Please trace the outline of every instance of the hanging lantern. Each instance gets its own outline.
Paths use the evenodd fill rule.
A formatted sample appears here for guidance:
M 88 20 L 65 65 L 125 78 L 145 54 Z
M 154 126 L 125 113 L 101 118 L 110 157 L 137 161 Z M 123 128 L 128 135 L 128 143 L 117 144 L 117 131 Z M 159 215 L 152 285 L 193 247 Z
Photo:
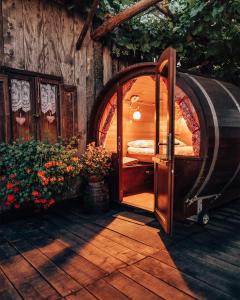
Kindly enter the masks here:
M 137 112 L 136 110 L 133 114 L 133 120 L 140 120 L 142 115 L 141 116 L 141 112 L 137 110 Z

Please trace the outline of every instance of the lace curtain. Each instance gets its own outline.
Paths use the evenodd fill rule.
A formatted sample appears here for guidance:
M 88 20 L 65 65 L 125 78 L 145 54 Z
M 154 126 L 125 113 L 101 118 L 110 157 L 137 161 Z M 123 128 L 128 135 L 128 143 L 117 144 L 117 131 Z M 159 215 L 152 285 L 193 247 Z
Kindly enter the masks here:
M 52 113 L 50 114 L 55 114 L 56 112 L 56 106 L 57 90 L 55 85 L 47 84 L 40 84 L 40 89 L 41 105 L 41 109 L 44 114 L 45 114 L 48 112 Z
M 30 91 L 30 84 L 28 81 L 13 79 L 11 81 L 11 98 L 12 110 L 13 112 L 17 112 L 18 110 L 23 109 L 21 110 L 27 113 L 31 110 Z

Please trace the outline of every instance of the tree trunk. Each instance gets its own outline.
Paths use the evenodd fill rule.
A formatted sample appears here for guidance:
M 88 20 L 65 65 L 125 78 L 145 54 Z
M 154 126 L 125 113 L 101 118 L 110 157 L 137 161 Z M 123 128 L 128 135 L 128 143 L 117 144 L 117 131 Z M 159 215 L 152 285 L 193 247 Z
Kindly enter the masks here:
M 92 37 L 95 40 L 99 39 L 114 28 L 138 14 L 142 12 L 161 1 L 162 0 L 141 0 L 125 10 L 114 16 L 110 18 L 106 21 L 93 32 Z

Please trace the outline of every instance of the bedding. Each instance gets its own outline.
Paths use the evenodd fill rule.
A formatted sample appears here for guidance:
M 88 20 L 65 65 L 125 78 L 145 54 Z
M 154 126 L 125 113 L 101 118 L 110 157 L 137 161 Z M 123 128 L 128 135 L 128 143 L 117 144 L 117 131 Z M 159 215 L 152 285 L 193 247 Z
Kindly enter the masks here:
M 127 152 L 129 157 L 137 159 L 141 162 L 152 162 L 152 157 L 154 154 L 154 141 L 150 140 L 135 140 L 137 141 L 132 141 L 128 143 L 128 148 Z M 175 155 L 188 156 L 194 156 L 194 153 L 193 148 L 194 147 L 185 145 L 184 143 L 177 139 L 175 139 Z
M 128 157 L 123 157 L 123 165 L 128 166 L 134 165 L 138 163 L 140 161 L 136 158 Z
M 132 141 L 128 142 L 127 146 L 129 147 L 140 148 L 154 148 L 155 146 L 155 144 L 153 140 L 134 140 L 136 141 Z M 179 140 L 175 138 L 175 144 L 178 146 L 186 146 L 186 144 L 185 144 Z

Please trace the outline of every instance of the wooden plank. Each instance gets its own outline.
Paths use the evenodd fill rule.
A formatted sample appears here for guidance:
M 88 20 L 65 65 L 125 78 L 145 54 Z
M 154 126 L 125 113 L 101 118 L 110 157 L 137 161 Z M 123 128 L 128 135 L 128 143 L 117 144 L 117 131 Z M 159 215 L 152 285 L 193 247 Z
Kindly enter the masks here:
M 0 0 L 0 64 L 2 65 L 4 61 L 4 44 L 3 40 L 4 42 L 3 35 L 3 15 L 2 4 L 3 0 Z
M 81 290 L 75 294 L 71 295 L 65 298 L 68 300 L 96 300 L 97 298 L 90 293 L 85 289 L 83 289 Z
M 30 243 L 26 241 L 20 241 L 13 244 L 16 250 L 20 252 L 25 259 L 41 274 L 43 278 L 51 284 L 56 290 L 60 295 L 64 297 L 81 289 L 81 285 L 78 283 L 57 266 Z
M 75 46 L 74 23 L 74 19 L 71 14 L 68 13 L 64 7 L 63 6 L 59 12 L 60 14 L 60 27 L 56 28 L 57 32 L 58 39 L 56 42 L 56 44 L 60 61 L 60 64 L 61 74 L 64 79 L 64 83 L 67 84 L 71 85 L 75 83 L 74 64 Z
M 18 293 L 11 283 L 2 271 L 0 268 L 0 299 L 3 300 L 7 300 L 11 299 L 18 300 L 22 299 L 22 298 Z
M 223 260 L 238 266 L 240 266 L 240 251 L 239 247 L 234 247 L 234 245 L 233 244 L 225 243 L 226 242 L 219 243 L 219 239 L 218 242 L 216 239 L 215 242 L 211 236 L 207 236 L 202 234 L 202 236 L 192 236 L 191 239 L 193 241 L 197 244 L 194 245 L 200 249 L 206 250 L 212 256 Z
M 8 1 L 3 1 L 2 5 L 3 19 L 3 28 L 4 50 L 4 65 L 15 68 L 24 69 L 25 67 L 24 44 L 23 18 L 22 13 L 22 0 L 17 1 L 13 0 L 6 0 Z
M 94 49 L 94 71 L 95 89 L 95 97 L 96 99 L 103 86 L 103 47 L 101 43 L 96 42 L 95 41 L 93 45 Z
M 97 233 L 102 235 L 118 243 L 143 255 L 150 255 L 155 253 L 160 250 L 156 248 L 151 247 L 135 240 L 128 237 L 117 232 L 111 230 L 107 228 L 104 228 L 95 224 L 87 223 L 82 225 L 84 226 L 82 227 L 86 227 L 92 230 Z
M 217 289 L 210 286 L 204 282 L 195 278 L 194 277 L 180 271 L 176 263 L 174 267 L 166 264 L 156 259 L 148 257 L 141 261 L 135 264 L 138 267 L 144 271 L 156 277 L 173 286 L 194 298 L 201 299 L 231 299 L 231 297 L 223 292 Z
M 98 281 L 91 285 L 87 286 L 87 290 L 96 297 L 101 300 L 111 300 L 116 299 L 121 300 L 125 300 L 129 299 L 119 291 L 106 282 L 106 281 L 102 279 Z
M 100 235 L 93 231 L 87 228 L 82 226 L 82 224 L 77 224 L 73 222 L 67 222 L 60 218 L 52 217 L 51 215 L 51 221 L 58 226 L 63 225 L 69 231 L 83 240 L 93 245 L 97 248 L 109 254 L 127 264 L 131 264 L 144 258 L 144 256 L 113 241 L 105 237 Z
M 129 237 L 140 242 L 152 247 L 158 248 L 159 249 L 163 249 L 171 242 L 170 238 L 165 235 L 160 236 L 159 231 L 158 229 L 155 229 L 148 226 L 144 226 L 133 223 L 118 219 L 112 218 L 107 218 L 103 219 L 96 219 L 95 223 L 103 227 L 105 227 L 112 230 Z
M 89 126 L 90 124 L 89 123 L 92 112 L 95 102 L 95 90 L 94 71 L 94 45 L 92 39 L 90 38 L 90 34 L 89 32 L 86 38 L 87 50 L 86 48 L 87 56 L 86 55 L 87 63 L 86 82 L 86 88 L 87 102 L 87 106 L 88 126 L 88 131 L 90 130 Z
M 84 43 L 80 51 L 75 51 L 75 62 L 74 77 L 74 81 L 77 86 L 78 104 L 78 128 L 79 134 L 81 138 L 79 147 L 81 152 L 84 151 L 86 145 L 87 133 L 87 88 L 86 84 L 87 62 L 87 51 L 86 44 Z M 74 42 L 75 44 L 78 37 L 78 35 L 81 30 L 83 26 L 83 21 L 76 15 L 74 19 Z
M 44 42 L 45 64 L 45 73 L 59 76 L 63 76 L 65 84 L 74 84 L 74 57 L 75 51 L 74 28 L 74 19 L 72 16 L 68 15 L 66 11 L 63 7 L 57 6 L 53 3 L 47 2 L 44 5 Z
M 44 24 L 44 73 L 54 75 L 61 76 L 60 59 L 59 54 L 57 50 L 57 46 L 55 42 L 58 38 L 58 32 L 56 28 L 60 28 L 60 12 L 59 10 L 54 3 L 46 2 L 44 2 L 43 10 Z
M 163 299 L 151 292 L 147 289 L 133 280 L 121 273 L 117 272 L 113 273 L 104 279 L 115 288 L 120 291 L 124 294 L 129 298 L 131 299 L 142 300 L 142 299 L 147 300 L 147 299 L 151 300 L 158 299 Z
M 23 19 L 24 41 L 25 63 L 25 69 L 31 71 L 43 73 L 44 71 L 44 56 L 43 39 L 44 41 L 43 32 L 44 32 L 43 27 L 44 24 L 43 19 L 43 2 L 40 0 L 23 0 Z
M 94 17 L 99 4 L 99 0 L 94 0 L 91 7 L 86 20 L 85 21 L 84 25 L 79 36 L 77 40 L 76 47 L 77 50 L 80 50 L 85 38 L 90 27 L 92 22 L 93 22 Z
M 42 225 L 40 224 L 36 224 L 37 229 L 32 228 L 30 225 L 30 227 L 26 226 L 20 226 L 21 230 L 11 227 L 11 229 L 8 228 L 4 229 L 4 234 L 5 238 L 13 243 L 18 242 L 22 240 L 26 240 L 30 242 L 35 248 L 35 249 L 39 249 L 42 253 L 73 278 L 83 286 L 90 284 L 96 280 L 97 280 L 107 275 L 99 268 L 95 265 L 72 250 L 69 246 L 58 240 L 49 237 L 49 234 L 43 234 L 39 229 Z
M 112 75 L 112 63 L 111 52 L 108 47 L 104 47 L 103 50 L 103 83 L 104 85 L 111 79 Z
M 163 263 L 176 268 L 180 271 L 193 277 L 225 293 L 235 297 L 239 294 L 240 288 L 238 282 L 240 274 L 239 270 L 236 266 L 227 264 L 221 261 L 208 256 L 202 255 L 200 258 L 199 255 L 193 254 L 194 250 L 190 248 L 188 252 L 184 249 L 178 249 L 180 250 L 162 251 L 152 256 Z
M 51 216 L 48 220 L 52 222 L 58 226 L 64 225 L 66 229 L 72 233 L 88 243 L 93 245 L 97 248 L 104 252 L 105 252 L 127 264 L 131 264 L 144 258 L 144 256 L 117 243 L 110 240 L 103 236 L 97 234 L 93 231 L 87 228 L 82 226 L 82 224 L 78 225 L 70 222 L 65 222 L 62 219 Z
M 174 299 L 183 299 L 181 300 L 193 299 L 195 298 L 193 298 L 172 286 L 157 278 L 147 273 L 133 265 L 128 267 L 127 267 L 120 270 L 120 272 L 137 282 L 139 284 L 143 286 L 156 294 L 162 298 L 171 300 Z
M 43 237 L 39 239 L 31 242 L 38 247 L 40 251 L 50 259 L 59 267 L 83 286 L 90 284 L 106 275 L 102 270 L 95 265 L 72 250 L 71 248 L 60 241 L 56 240 L 51 240 L 47 243 L 45 242 L 47 237 Z
M 99 249 L 83 240 L 66 230 L 48 223 L 44 227 L 40 228 L 53 237 L 58 239 L 66 245 L 71 247 L 75 252 L 88 260 L 103 270 L 110 273 L 126 265 L 123 262 L 100 250 Z
M 2 244 L 4 245 L 0 245 L 0 265 L 2 269 L 6 275 L 24 299 L 34 299 L 32 298 L 41 299 L 60 299 L 60 295 L 50 286 L 48 282 L 43 279 L 40 275 L 20 254 L 18 254 L 14 248 L 7 244 Z

